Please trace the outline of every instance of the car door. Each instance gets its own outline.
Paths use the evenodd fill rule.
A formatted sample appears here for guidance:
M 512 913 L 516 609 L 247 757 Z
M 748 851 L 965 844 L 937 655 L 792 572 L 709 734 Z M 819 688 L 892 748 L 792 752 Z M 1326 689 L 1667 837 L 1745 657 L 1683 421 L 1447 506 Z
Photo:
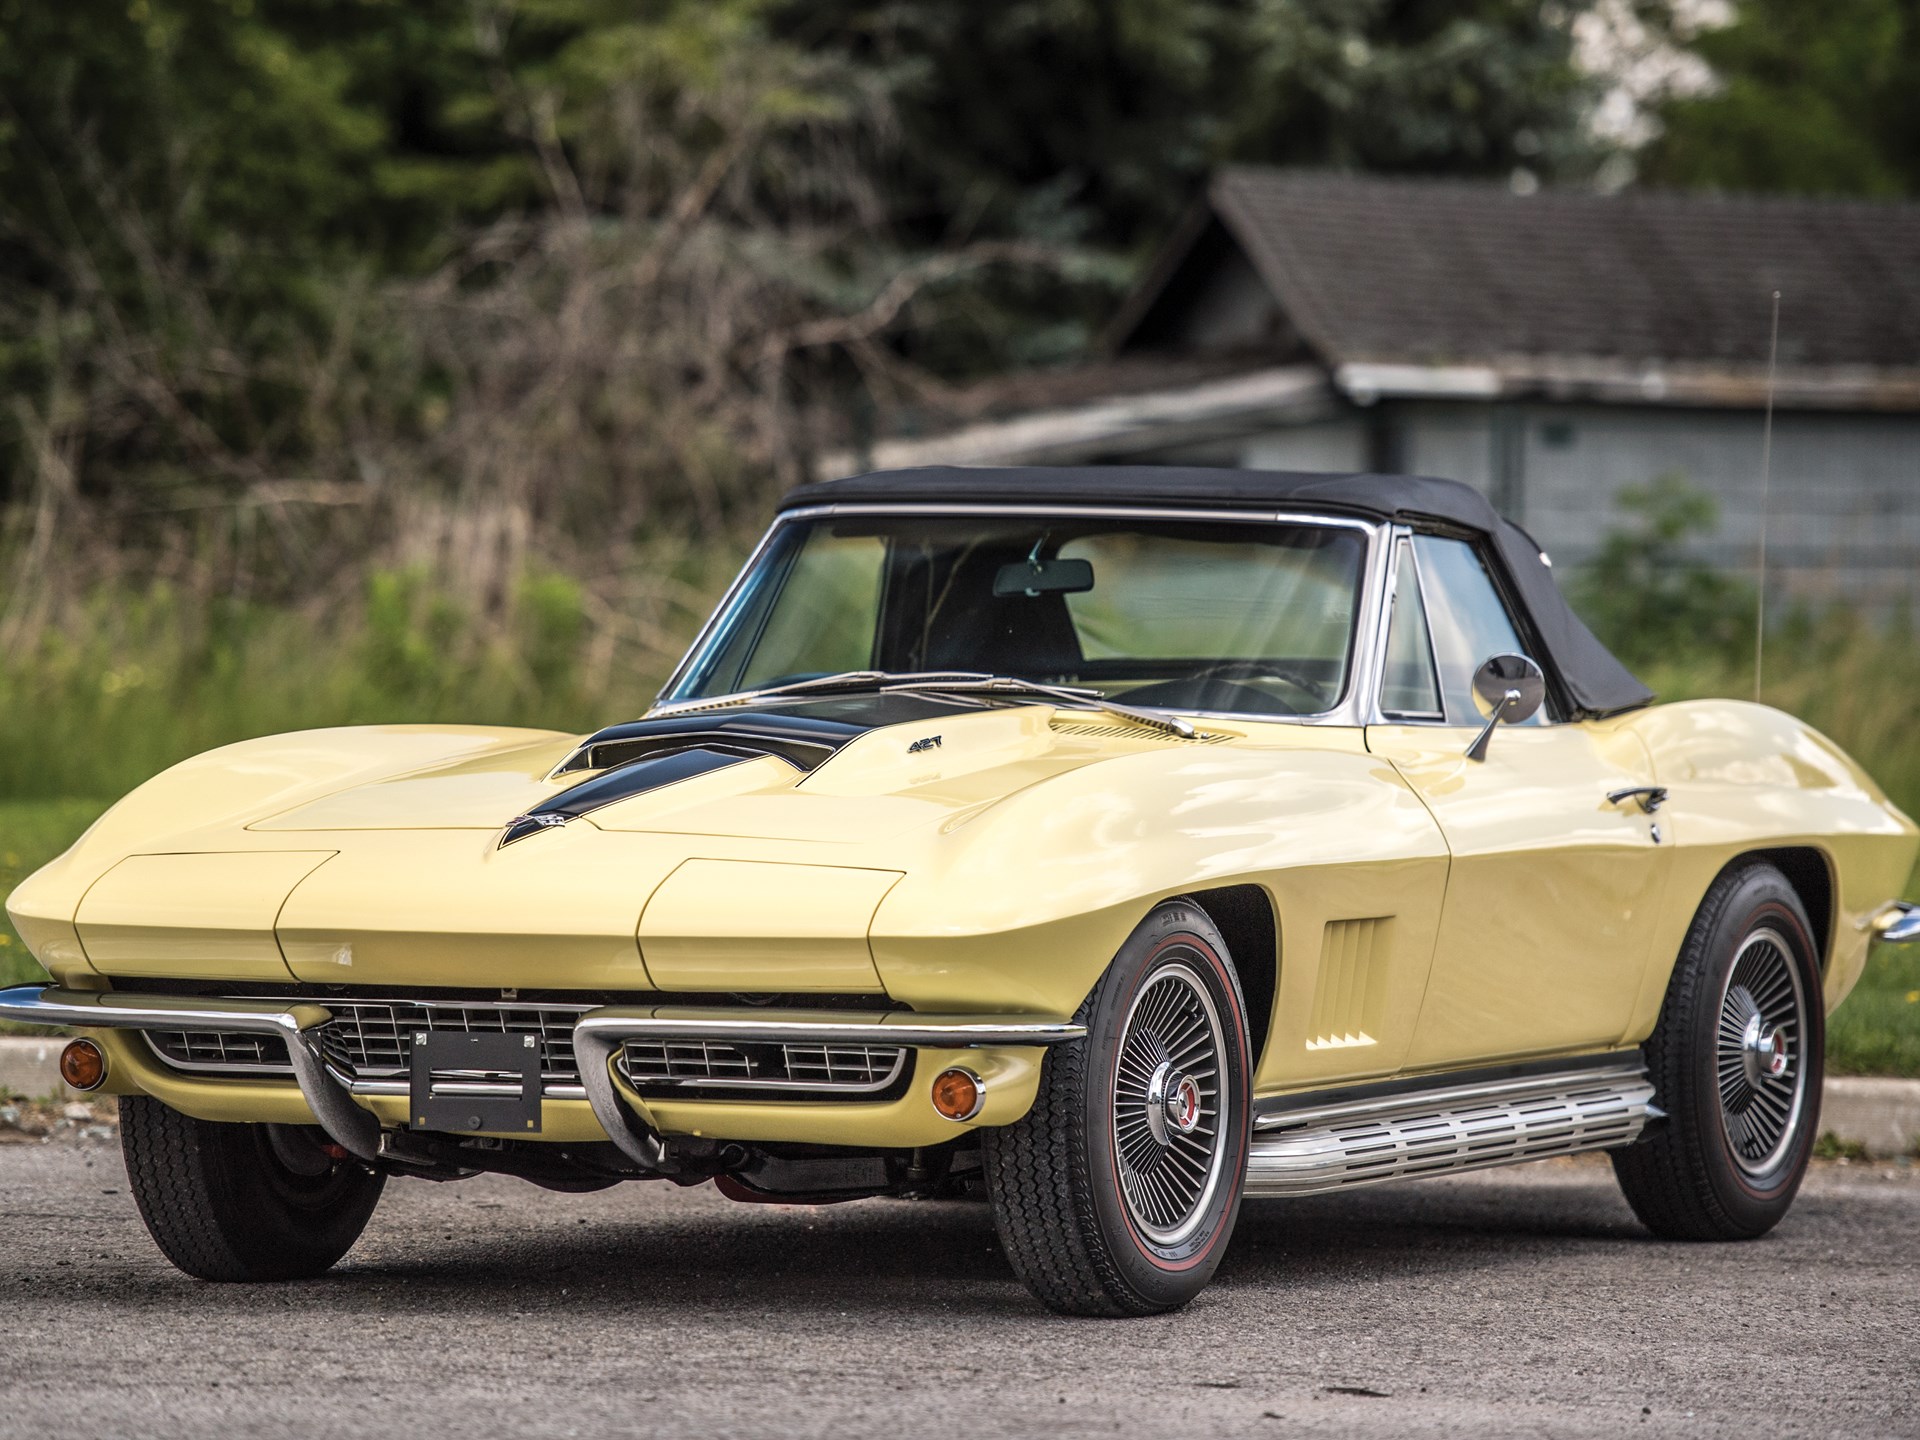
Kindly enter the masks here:
M 1485 555 L 1469 540 L 1436 534 L 1402 534 L 1393 569 L 1393 595 L 1376 721 L 1367 728 L 1368 750 L 1389 760 L 1430 810 L 1451 853 L 1432 970 L 1405 1064 L 1416 1069 L 1605 1046 L 1621 1039 L 1637 992 L 1668 867 L 1659 816 L 1619 792 L 1652 785 L 1651 758 L 1631 731 L 1609 722 L 1573 722 L 1544 711 L 1526 724 L 1500 726 L 1483 762 L 1465 756 L 1483 720 L 1472 700 L 1472 672 L 1493 653 L 1532 653 Z

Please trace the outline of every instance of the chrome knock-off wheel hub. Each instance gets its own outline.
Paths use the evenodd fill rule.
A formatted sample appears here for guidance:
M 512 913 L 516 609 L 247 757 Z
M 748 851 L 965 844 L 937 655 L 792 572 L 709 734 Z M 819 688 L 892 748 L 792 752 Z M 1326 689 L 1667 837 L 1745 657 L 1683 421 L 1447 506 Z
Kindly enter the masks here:
M 1745 1073 L 1749 1084 L 1758 1087 L 1764 1080 L 1782 1078 L 1791 1062 L 1784 1028 L 1777 1025 L 1769 1026 L 1764 1017 L 1756 1011 L 1748 1021 L 1742 1036 L 1742 1048 Z
M 1202 1097 L 1198 1082 L 1191 1076 L 1179 1070 L 1169 1061 L 1158 1066 L 1148 1086 L 1145 1110 L 1147 1125 L 1155 1140 L 1163 1145 L 1170 1143 L 1173 1136 L 1191 1134 L 1199 1124 L 1202 1106 Z
M 1221 1179 L 1223 1126 L 1221 1076 L 1225 1039 L 1218 1011 L 1200 976 L 1184 962 L 1172 962 L 1153 974 L 1136 997 L 1123 1028 L 1115 1082 L 1113 1137 L 1124 1201 L 1136 1226 L 1152 1244 L 1176 1247 L 1196 1230 Z
M 1805 1031 L 1805 998 L 1799 971 L 1786 940 L 1772 929 L 1760 929 L 1742 942 L 1722 997 L 1716 1056 L 1716 1077 L 1724 1126 L 1736 1163 L 1748 1174 L 1759 1176 L 1773 1169 L 1793 1143 L 1805 1097 L 1805 1069 L 1800 1041 Z

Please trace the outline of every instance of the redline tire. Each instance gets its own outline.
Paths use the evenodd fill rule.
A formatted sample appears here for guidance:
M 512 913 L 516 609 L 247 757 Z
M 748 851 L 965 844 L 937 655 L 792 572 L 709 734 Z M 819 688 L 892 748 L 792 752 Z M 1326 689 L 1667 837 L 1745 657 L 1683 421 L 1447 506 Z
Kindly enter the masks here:
M 1235 1227 L 1244 1185 L 1250 1129 L 1251 1047 L 1243 995 L 1225 942 L 1202 909 L 1188 901 L 1161 904 L 1130 936 L 1075 1018 L 1089 1027 L 1086 1039 L 1048 1050 L 1036 1102 L 1021 1122 L 984 1132 L 984 1155 L 996 1226 L 1012 1267 L 1038 1299 L 1058 1313 L 1093 1317 L 1162 1313 L 1185 1305 L 1210 1282 Z
M 1769 864 L 1755 863 L 1725 872 L 1708 890 L 1681 950 L 1658 1024 L 1644 1048 L 1656 1101 L 1668 1114 L 1644 1139 L 1611 1155 L 1620 1186 L 1641 1222 L 1661 1238 L 1698 1241 L 1751 1239 L 1766 1233 L 1786 1215 L 1801 1183 L 1817 1137 L 1824 1066 L 1824 1007 L 1815 941 L 1804 907 L 1786 878 Z
M 309 1278 L 329 1270 L 360 1237 L 380 1197 L 385 1179 L 356 1161 L 331 1155 L 311 1128 L 211 1122 L 190 1118 L 149 1097 L 122 1097 L 120 1104 L 122 1150 L 132 1194 L 150 1234 L 166 1257 L 185 1274 L 212 1281 L 265 1281 Z

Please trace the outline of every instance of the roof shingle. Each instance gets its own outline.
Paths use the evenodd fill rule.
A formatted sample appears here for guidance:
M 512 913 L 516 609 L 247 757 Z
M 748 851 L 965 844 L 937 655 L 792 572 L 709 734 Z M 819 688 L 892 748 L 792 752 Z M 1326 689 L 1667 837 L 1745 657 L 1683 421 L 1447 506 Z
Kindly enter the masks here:
M 1370 177 L 1301 170 L 1232 168 L 1213 181 L 1210 203 L 1303 336 L 1326 363 L 1379 362 L 1446 365 L 1535 357 L 1602 357 L 1628 362 L 1698 363 L 1742 368 L 1767 362 L 1770 292 L 1781 291 L 1781 365 L 1911 369 L 1920 364 L 1920 205 L 1632 191 L 1611 196 L 1567 190 L 1520 195 L 1499 184 Z

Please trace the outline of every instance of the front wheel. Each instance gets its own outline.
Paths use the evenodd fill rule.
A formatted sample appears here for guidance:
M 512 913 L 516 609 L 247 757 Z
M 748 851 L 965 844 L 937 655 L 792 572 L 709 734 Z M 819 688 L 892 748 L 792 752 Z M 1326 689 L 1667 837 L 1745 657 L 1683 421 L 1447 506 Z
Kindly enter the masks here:
M 1636 1215 L 1656 1234 L 1671 1240 L 1753 1239 L 1771 1229 L 1788 1212 L 1805 1172 L 1817 1132 L 1823 1073 L 1824 1011 L 1815 947 L 1804 907 L 1783 874 L 1768 864 L 1753 864 L 1723 875 L 1710 887 L 1683 946 L 1658 1023 L 1645 1048 L 1651 1080 L 1669 1118 L 1643 1140 L 1612 1155 L 1617 1178 Z
M 253 1281 L 307 1278 L 323 1273 L 344 1255 L 364 1230 L 382 1191 L 385 1179 L 347 1156 L 312 1127 L 210 1122 L 186 1116 L 149 1097 L 123 1097 L 120 1102 L 122 1148 L 132 1195 L 155 1243 L 177 1268 L 197 1278 L 219 1281 Z
M 1249 1137 L 1251 1053 L 1244 1000 L 1225 942 L 1204 912 L 1188 901 L 1162 903 L 1132 934 L 1075 1017 L 1088 1027 L 1087 1038 L 1049 1051 L 1035 1104 L 1021 1122 L 984 1133 L 986 1171 L 998 1232 L 1012 1266 L 1038 1299 L 1059 1313 L 1097 1316 L 1148 1315 L 1184 1306 L 1210 1281 L 1234 1227 L 1243 1189 Z

